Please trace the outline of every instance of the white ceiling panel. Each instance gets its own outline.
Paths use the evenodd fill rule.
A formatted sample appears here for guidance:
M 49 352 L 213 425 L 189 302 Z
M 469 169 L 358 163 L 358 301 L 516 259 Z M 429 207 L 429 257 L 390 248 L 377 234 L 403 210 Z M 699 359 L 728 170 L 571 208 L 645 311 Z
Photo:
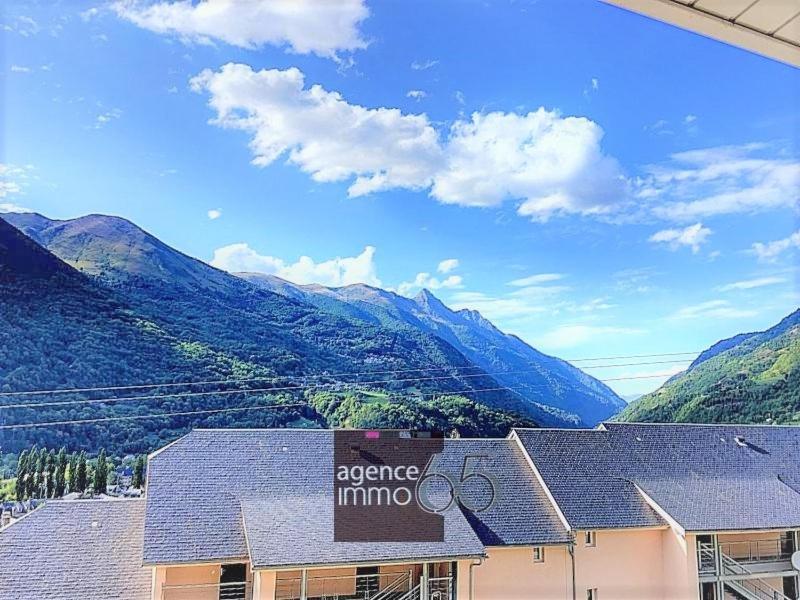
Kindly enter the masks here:
M 750 7 L 736 19 L 736 23 L 750 27 L 771 34 L 800 12 L 800 0 L 759 0 Z
M 753 4 L 754 0 L 699 0 L 692 5 L 695 8 L 712 13 L 725 19 L 732 19 L 746 10 Z
M 795 44 L 800 45 L 800 14 L 774 34 L 775 36 Z

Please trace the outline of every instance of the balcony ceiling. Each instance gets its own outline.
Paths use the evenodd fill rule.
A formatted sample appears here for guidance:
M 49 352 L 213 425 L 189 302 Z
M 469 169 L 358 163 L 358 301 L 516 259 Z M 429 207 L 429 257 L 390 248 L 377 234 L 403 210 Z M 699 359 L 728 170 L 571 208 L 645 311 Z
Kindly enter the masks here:
M 604 1 L 699 34 L 725 42 L 800 68 L 800 0 L 602 0 Z

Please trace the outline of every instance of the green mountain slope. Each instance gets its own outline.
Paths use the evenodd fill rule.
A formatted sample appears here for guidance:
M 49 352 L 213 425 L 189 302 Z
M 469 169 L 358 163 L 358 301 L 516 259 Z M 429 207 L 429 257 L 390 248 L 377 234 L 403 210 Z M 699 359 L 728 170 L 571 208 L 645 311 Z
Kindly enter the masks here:
M 560 359 L 543 354 L 516 337 L 502 332 L 475 310 L 451 310 L 427 290 L 423 290 L 414 298 L 407 298 L 388 291 L 361 284 L 332 289 L 319 286 L 298 286 L 269 275 L 242 273 L 241 277 L 264 288 L 289 297 L 301 298 L 333 314 L 343 314 L 367 322 L 381 323 L 386 326 L 408 325 L 428 332 L 445 340 L 476 365 L 488 372 L 503 385 L 512 388 L 529 402 L 562 417 L 575 419 L 576 423 L 593 425 L 619 412 L 626 404 L 613 391 L 601 382 Z
M 685 372 L 674 377 L 655 392 L 644 396 L 632 404 L 617 417 L 620 421 L 680 422 L 800 423 L 800 309 L 788 316 L 775 326 L 763 332 L 744 334 L 719 342 L 703 353 Z

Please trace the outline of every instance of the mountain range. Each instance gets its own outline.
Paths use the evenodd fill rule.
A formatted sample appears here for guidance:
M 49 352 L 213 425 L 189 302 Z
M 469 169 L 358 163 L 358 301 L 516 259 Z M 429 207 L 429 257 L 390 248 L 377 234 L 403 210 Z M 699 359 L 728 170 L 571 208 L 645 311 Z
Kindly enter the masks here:
M 684 372 L 674 376 L 657 390 L 631 403 L 617 418 L 626 421 L 681 422 L 800 423 L 800 308 L 766 331 L 740 334 L 718 342 L 700 354 Z
M 34 213 L 5 214 L 0 220 L 0 319 L 5 339 L 0 355 L 0 403 L 13 402 L 11 392 L 40 389 L 123 386 L 133 384 L 167 385 L 128 391 L 125 395 L 155 395 L 176 392 L 172 397 L 138 401 L 75 403 L 87 395 L 28 396 L 26 402 L 44 402 L 41 406 L 2 410 L 0 418 L 4 424 L 91 417 L 144 416 L 158 411 L 191 412 L 199 407 L 208 411 L 260 401 L 251 389 L 257 385 L 272 400 L 288 402 L 299 394 L 274 381 L 338 392 L 369 388 L 387 395 L 380 401 L 398 404 L 415 417 L 439 424 L 458 419 L 441 395 L 462 396 L 475 427 L 477 422 L 510 423 L 513 419 L 550 426 L 589 426 L 618 412 L 625 404 L 609 387 L 565 362 L 541 353 L 516 337 L 503 333 L 475 311 L 452 311 L 426 289 L 413 299 L 362 284 L 338 288 L 299 286 L 265 274 L 229 274 L 175 250 L 127 220 L 97 214 L 59 222 Z M 167 419 L 133 419 L 121 429 L 116 422 L 70 426 L 48 434 L 57 443 L 78 444 L 78 439 L 110 436 L 121 449 L 144 448 L 197 424 L 320 425 L 329 417 L 306 408 L 281 410 L 183 416 Z M 43 430 L 20 429 L 4 433 L 4 448 L 40 439 Z M 226 394 L 219 394 L 221 384 L 177 389 L 204 392 L 202 398 L 182 396 L 168 385 L 189 381 L 226 382 Z

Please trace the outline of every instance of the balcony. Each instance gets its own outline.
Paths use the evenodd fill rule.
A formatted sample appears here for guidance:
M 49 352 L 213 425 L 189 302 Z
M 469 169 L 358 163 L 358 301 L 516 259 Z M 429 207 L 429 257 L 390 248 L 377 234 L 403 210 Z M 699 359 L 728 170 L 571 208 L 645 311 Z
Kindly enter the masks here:
M 161 600 L 252 600 L 252 585 L 248 582 L 235 582 L 233 583 L 199 584 L 171 585 L 162 585 Z

